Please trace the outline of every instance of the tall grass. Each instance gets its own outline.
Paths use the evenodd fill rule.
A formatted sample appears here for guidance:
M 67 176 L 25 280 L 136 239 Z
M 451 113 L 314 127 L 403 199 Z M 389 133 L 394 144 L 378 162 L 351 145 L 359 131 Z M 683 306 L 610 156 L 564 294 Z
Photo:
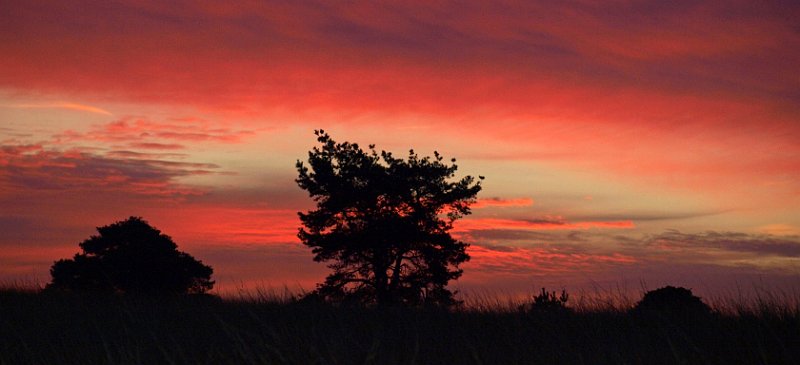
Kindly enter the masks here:
M 0 364 L 795 364 L 800 363 L 800 312 L 797 301 L 782 294 L 747 299 L 752 302 L 716 299 L 714 315 L 686 319 L 659 313 L 636 315 L 627 311 L 636 300 L 578 295 L 572 301 L 574 311 L 554 312 L 534 312 L 521 309 L 525 303 L 488 295 L 469 297 L 465 306 L 455 310 L 431 308 L 379 308 L 339 307 L 299 300 L 287 291 L 257 291 L 223 299 L 211 296 L 156 297 L 52 294 L 16 288 L 0 290 Z

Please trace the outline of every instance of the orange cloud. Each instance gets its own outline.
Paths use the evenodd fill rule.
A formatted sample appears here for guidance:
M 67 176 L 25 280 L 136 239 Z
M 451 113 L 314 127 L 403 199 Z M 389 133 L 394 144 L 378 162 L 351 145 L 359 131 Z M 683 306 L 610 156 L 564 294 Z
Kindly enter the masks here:
M 297 235 L 300 224 L 295 210 L 277 209 L 266 207 L 247 207 L 225 206 L 202 204 L 187 204 L 178 215 L 153 212 L 163 225 L 170 228 L 170 232 L 177 238 L 179 237 L 186 242 L 209 244 L 225 244 L 235 246 L 294 243 L 299 243 Z
M 493 197 L 495 198 L 480 198 L 476 203 L 471 206 L 472 208 L 477 209 L 488 207 L 523 207 L 532 206 L 534 203 L 533 199 L 529 198 L 516 198 L 508 199 Z
M 76 103 L 64 102 L 57 102 L 53 103 L 29 104 L 14 104 L 7 106 L 11 108 L 26 109 L 49 109 L 53 108 L 58 109 L 63 109 L 81 111 L 105 115 L 112 115 L 112 113 L 103 109 L 96 107 Z

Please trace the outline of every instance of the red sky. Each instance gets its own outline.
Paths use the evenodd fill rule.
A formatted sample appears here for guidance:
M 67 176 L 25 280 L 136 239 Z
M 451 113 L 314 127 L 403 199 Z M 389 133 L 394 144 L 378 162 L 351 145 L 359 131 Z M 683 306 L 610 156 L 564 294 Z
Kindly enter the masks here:
M 294 162 L 314 145 L 313 129 L 326 129 L 335 139 L 370 144 L 399 153 L 410 149 L 458 158 L 461 173 L 487 176 L 475 213 L 457 225 L 455 234 L 473 245 L 463 278 L 453 285 L 465 291 L 490 290 L 520 292 L 544 285 L 569 289 L 683 285 L 711 294 L 754 285 L 800 288 L 800 14 L 796 2 L 698 2 L 670 1 L 437 3 L 238 2 L 236 6 L 209 1 L 66 2 L 34 0 L 0 3 L 0 253 L 0 278 L 7 282 L 49 281 L 48 267 L 54 260 L 72 255 L 95 228 L 137 214 L 173 237 L 181 248 L 215 267 L 220 291 L 262 285 L 312 288 L 327 272 L 295 238 L 299 223 L 295 212 L 312 207 L 309 199 L 295 184 Z

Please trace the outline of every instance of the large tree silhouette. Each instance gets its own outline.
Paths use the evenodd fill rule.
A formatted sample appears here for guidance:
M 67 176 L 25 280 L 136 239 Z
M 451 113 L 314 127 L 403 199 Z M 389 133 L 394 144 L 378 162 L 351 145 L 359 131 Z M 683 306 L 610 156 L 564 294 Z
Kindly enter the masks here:
M 471 176 L 453 180 L 457 167 L 453 158 L 448 165 L 436 151 L 433 157 L 419 157 L 412 149 L 406 159 L 396 158 L 387 151 L 376 152 L 374 144 L 366 151 L 354 143 L 337 143 L 324 131 L 318 129 L 315 133 L 320 145 L 309 152 L 308 165 L 298 160 L 296 166 L 300 175 L 296 181 L 316 201 L 316 209 L 299 215 L 302 223 L 298 236 L 313 252 L 315 261 L 328 263 L 333 271 L 317 289 L 316 294 L 333 301 L 350 300 L 381 305 L 434 303 L 448 305 L 454 303 L 453 294 L 446 287 L 449 281 L 458 278 L 463 272 L 458 266 L 469 259 L 466 249 L 468 244 L 454 239 L 449 233 L 454 221 L 470 213 L 470 204 L 474 203 L 482 184 Z
M 46 286 L 50 289 L 74 291 L 89 291 L 160 294 L 203 293 L 212 288 L 214 283 L 210 279 L 213 269 L 186 253 L 177 250 L 177 246 L 170 237 L 150 225 L 140 217 L 131 217 L 126 220 L 97 228 L 99 235 L 94 235 L 79 244 L 83 252 L 75 255 L 73 259 L 63 259 L 55 262 L 51 269 L 52 282 Z

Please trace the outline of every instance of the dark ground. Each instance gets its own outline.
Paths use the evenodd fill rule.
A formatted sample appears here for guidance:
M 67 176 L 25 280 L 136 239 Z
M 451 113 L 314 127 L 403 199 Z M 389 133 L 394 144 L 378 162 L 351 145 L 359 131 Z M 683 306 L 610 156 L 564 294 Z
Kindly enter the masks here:
M 800 310 L 776 305 L 705 316 L 684 316 L 658 312 L 638 314 L 615 308 L 589 310 L 532 312 L 506 308 L 446 310 L 431 308 L 372 308 L 340 307 L 275 298 L 221 299 L 213 297 L 150 297 L 48 294 L 16 290 L 0 290 L 0 364 L 800 364 Z

